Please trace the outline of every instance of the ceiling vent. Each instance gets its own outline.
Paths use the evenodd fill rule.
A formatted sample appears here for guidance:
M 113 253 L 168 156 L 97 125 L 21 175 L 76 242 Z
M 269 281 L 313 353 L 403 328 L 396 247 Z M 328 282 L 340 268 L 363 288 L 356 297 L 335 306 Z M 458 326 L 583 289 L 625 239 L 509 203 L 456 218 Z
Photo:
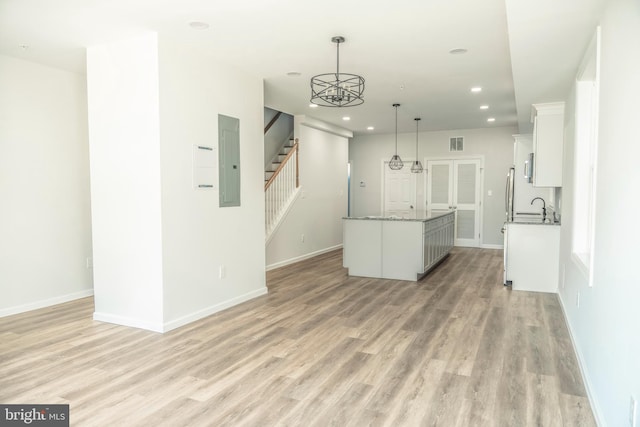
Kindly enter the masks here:
M 464 138 L 462 137 L 451 137 L 450 140 L 450 152 L 464 151 Z

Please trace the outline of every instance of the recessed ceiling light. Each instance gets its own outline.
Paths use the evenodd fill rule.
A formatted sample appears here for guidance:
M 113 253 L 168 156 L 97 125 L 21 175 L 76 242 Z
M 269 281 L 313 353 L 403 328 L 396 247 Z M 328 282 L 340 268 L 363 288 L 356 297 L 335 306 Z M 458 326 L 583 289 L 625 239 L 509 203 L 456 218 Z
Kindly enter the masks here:
M 482 91 L 482 88 L 480 87 L 472 87 L 471 90 L 471 92 L 477 93 Z
M 287 72 L 287 76 L 294 77 L 302 76 L 301 75 L 301 73 L 296 71 L 291 71 L 293 72 Z
M 490 107 L 487 105 L 481 105 L 480 108 L 482 110 L 486 110 Z
M 487 119 L 487 122 L 495 122 L 496 119 L 492 117 L 491 117 Z
M 368 125 L 367 130 L 374 130 L 374 127 L 373 126 L 369 126 Z
M 205 30 L 209 28 L 209 24 L 205 22 L 197 21 L 193 21 L 188 24 L 192 29 L 197 30 Z
M 449 53 L 453 55 L 457 55 L 464 54 L 468 52 L 468 50 L 464 48 L 454 48 L 450 50 L 449 49 Z
M 350 117 L 348 116 L 344 116 L 342 119 L 345 121 L 349 121 L 350 119 Z
M 316 108 L 319 106 L 316 104 L 311 103 L 310 105 L 309 103 L 309 107 L 312 108 Z

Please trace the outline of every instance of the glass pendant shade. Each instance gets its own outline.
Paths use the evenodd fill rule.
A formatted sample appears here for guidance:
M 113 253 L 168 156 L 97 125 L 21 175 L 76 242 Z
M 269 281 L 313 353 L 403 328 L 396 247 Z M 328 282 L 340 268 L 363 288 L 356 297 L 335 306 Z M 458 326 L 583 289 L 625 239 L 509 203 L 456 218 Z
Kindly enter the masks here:
M 422 173 L 424 169 L 423 166 L 419 160 L 418 153 L 418 127 L 419 121 L 422 119 L 418 118 L 415 118 L 416 124 L 416 160 L 412 163 L 411 170 L 412 173 Z
M 396 103 L 392 105 L 396 109 L 395 116 L 395 153 L 389 162 L 389 168 L 393 170 L 399 170 L 403 168 L 404 164 L 400 157 L 397 153 L 397 113 L 398 107 L 401 105 Z

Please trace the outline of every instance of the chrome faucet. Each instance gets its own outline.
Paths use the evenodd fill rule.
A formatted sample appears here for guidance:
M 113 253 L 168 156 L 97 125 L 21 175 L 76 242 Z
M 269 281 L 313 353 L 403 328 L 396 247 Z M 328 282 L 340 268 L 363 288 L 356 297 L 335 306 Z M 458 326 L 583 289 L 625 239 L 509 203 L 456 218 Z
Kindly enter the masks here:
M 535 197 L 531 202 L 531 205 L 533 205 L 534 201 L 539 199 L 540 200 L 541 200 L 543 204 L 542 211 L 542 221 L 544 222 L 546 219 L 546 204 L 543 198 L 539 197 Z

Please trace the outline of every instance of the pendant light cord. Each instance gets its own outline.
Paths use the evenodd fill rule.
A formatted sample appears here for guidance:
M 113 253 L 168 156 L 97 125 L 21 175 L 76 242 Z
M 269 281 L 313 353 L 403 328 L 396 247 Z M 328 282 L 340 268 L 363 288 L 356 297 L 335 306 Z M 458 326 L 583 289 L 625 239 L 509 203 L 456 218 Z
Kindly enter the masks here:
M 397 156 L 397 139 L 398 133 L 397 120 L 397 116 L 398 106 L 396 103 L 395 108 L 395 153 Z
M 416 161 L 418 161 L 418 131 L 419 119 L 415 119 L 416 121 Z

